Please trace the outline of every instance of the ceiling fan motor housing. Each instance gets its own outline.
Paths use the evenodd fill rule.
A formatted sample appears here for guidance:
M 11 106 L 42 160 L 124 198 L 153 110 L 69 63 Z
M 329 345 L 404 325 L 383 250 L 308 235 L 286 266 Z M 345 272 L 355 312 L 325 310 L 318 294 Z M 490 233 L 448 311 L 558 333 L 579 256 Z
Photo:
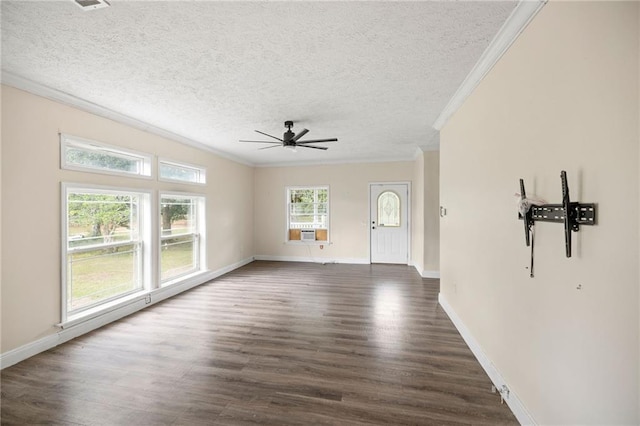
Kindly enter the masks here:
M 283 135 L 283 146 L 287 147 L 290 146 L 296 147 L 296 143 L 292 141 L 295 135 L 296 134 L 291 131 L 291 127 L 293 127 L 293 121 L 285 121 L 284 126 L 288 129 Z
M 293 139 L 295 135 L 292 131 L 288 130 L 288 131 L 284 133 L 283 138 L 283 142 L 285 146 L 288 145 L 293 145 L 297 144 L 291 139 Z

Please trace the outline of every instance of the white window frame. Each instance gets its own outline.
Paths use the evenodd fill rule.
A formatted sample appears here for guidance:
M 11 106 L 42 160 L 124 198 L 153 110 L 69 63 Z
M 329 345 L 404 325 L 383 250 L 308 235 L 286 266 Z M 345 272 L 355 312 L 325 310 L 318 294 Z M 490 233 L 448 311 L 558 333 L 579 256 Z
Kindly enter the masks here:
M 62 232 L 61 239 L 61 324 L 68 323 L 84 317 L 89 317 L 99 312 L 120 304 L 128 299 L 137 297 L 151 291 L 151 266 L 152 252 L 151 248 L 152 236 L 151 226 L 152 222 L 150 212 L 152 192 L 137 188 L 128 188 L 85 184 L 61 182 L 61 196 L 62 200 L 61 207 Z M 74 311 L 69 310 L 67 304 L 67 274 L 68 254 L 72 252 L 68 247 L 68 193 L 79 192 L 101 194 L 135 194 L 140 196 L 140 204 L 138 208 L 138 215 L 140 223 L 139 238 L 137 242 L 141 260 L 140 271 L 142 284 L 141 288 L 105 300 Z M 119 243 L 103 245 L 107 247 L 123 245 Z M 127 241 L 127 245 L 132 243 Z
M 157 211 L 158 223 L 157 221 L 158 243 L 157 270 L 158 281 L 161 288 L 176 284 L 182 281 L 187 277 L 199 274 L 207 270 L 206 253 L 207 242 L 206 237 L 206 198 L 204 194 L 197 193 L 160 191 L 158 195 Z M 191 234 L 194 238 L 194 244 L 197 243 L 198 249 L 194 253 L 196 268 L 179 275 L 174 276 L 166 280 L 162 280 L 162 242 L 172 237 L 162 235 L 162 220 L 161 216 L 162 202 L 162 198 L 196 198 L 196 220 L 195 232 Z
M 206 180 L 207 172 L 206 168 L 202 166 L 184 162 L 171 160 L 164 158 L 158 158 L 158 180 L 166 182 L 176 182 L 188 184 L 201 185 L 206 185 Z M 195 170 L 197 172 L 198 178 L 196 182 L 180 179 L 164 177 L 162 175 L 162 166 L 164 165 L 178 167 Z
M 152 175 L 152 155 L 145 153 L 115 146 L 92 140 L 61 133 L 60 136 L 60 160 L 62 169 L 95 173 L 112 175 L 151 179 Z M 81 165 L 67 162 L 67 149 L 71 147 L 89 152 L 99 152 L 121 158 L 132 159 L 138 162 L 138 171 L 132 172 Z
M 330 244 L 331 238 L 330 221 L 331 223 L 330 198 L 330 189 L 329 185 L 306 185 L 302 186 L 287 186 L 285 189 L 285 214 L 286 218 L 285 231 L 285 242 L 288 244 L 302 244 L 307 245 L 311 244 L 320 245 L 325 245 Z M 298 240 L 291 240 L 289 234 L 291 222 L 291 214 L 290 207 L 291 203 L 290 192 L 292 190 L 299 190 L 301 189 L 310 190 L 308 189 L 318 190 L 323 189 L 327 191 L 327 208 L 326 219 L 327 239 L 325 240 L 306 241 Z

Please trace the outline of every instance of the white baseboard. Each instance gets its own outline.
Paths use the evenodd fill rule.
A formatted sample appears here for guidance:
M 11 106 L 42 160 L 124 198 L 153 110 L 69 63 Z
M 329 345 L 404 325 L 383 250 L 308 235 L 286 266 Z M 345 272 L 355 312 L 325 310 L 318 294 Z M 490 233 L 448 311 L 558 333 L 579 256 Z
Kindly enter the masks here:
M 438 301 L 451 320 L 462 337 L 497 389 L 501 389 L 504 384 L 509 390 L 508 394 L 503 398 L 521 425 L 536 425 L 535 421 L 515 392 L 509 387 L 504 378 L 482 349 L 480 345 L 449 304 L 443 294 L 439 293 Z
M 423 270 L 421 273 L 422 278 L 432 278 L 439 279 L 440 277 L 440 273 L 439 271 Z
M 312 257 L 284 256 L 256 255 L 254 260 L 273 261 L 300 262 L 317 263 L 327 264 L 331 263 L 352 264 L 370 264 L 369 259 L 363 258 L 334 258 Z
M 409 265 L 415 267 L 415 268 L 422 278 L 432 278 L 439 279 L 440 277 L 440 271 L 423 270 L 423 266 L 411 262 Z
M 253 261 L 253 256 L 222 268 L 193 276 L 176 285 L 157 289 L 119 307 L 103 314 L 69 326 L 64 326 L 60 331 L 7 352 L 0 354 L 0 369 L 7 368 L 24 360 L 103 326 L 140 310 L 221 276 Z M 151 297 L 150 302 L 144 301 L 147 296 Z
M 18 363 L 24 360 L 56 346 L 59 344 L 59 337 L 58 333 L 55 333 L 22 346 L 6 352 L 0 355 L 0 370 Z

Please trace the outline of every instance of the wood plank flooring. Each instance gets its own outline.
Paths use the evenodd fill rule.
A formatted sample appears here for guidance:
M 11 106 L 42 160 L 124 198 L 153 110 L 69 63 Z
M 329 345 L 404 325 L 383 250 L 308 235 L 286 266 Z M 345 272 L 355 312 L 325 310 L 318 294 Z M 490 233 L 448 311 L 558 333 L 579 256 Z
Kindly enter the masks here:
M 491 383 L 437 302 L 438 280 L 422 279 L 412 267 L 397 265 L 357 265 L 268 262 L 254 262 L 220 278 L 1 371 L 1 424 L 165 425 L 312 424 L 354 425 L 375 424 L 447 425 L 452 424 L 518 424 L 514 416 L 490 389 Z

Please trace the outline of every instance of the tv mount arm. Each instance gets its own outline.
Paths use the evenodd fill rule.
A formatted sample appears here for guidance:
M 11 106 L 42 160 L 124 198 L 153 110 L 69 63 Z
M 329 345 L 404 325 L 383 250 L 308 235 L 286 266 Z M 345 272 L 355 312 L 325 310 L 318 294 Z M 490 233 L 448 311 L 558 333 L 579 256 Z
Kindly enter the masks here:
M 527 247 L 531 244 L 533 230 L 532 229 L 536 221 L 564 223 L 565 254 L 568 259 L 572 256 L 572 239 L 571 232 L 578 232 L 580 225 L 596 225 L 596 203 L 585 203 L 571 202 L 567 182 L 566 171 L 561 171 L 562 199 L 562 204 L 552 204 L 534 205 L 523 215 L 519 213 L 519 218 L 524 220 L 525 240 Z M 524 180 L 520 179 L 521 198 L 526 198 L 524 184 Z M 532 263 L 530 276 L 533 277 L 533 247 L 532 250 Z
M 561 171 L 561 178 L 563 199 L 562 200 L 564 216 L 564 227 L 565 245 L 566 257 L 570 259 L 572 250 L 572 244 L 571 231 L 575 232 L 579 231 L 579 225 L 576 219 L 577 215 L 575 209 L 573 209 L 570 200 L 569 191 L 567 182 L 566 171 Z
M 530 240 L 531 228 L 533 225 L 533 221 L 531 218 L 531 208 L 525 213 L 524 218 L 519 214 L 519 218 L 523 220 L 525 235 L 526 247 L 530 246 Z M 524 180 L 520 178 L 520 193 L 522 199 L 526 199 L 526 194 L 524 184 Z

